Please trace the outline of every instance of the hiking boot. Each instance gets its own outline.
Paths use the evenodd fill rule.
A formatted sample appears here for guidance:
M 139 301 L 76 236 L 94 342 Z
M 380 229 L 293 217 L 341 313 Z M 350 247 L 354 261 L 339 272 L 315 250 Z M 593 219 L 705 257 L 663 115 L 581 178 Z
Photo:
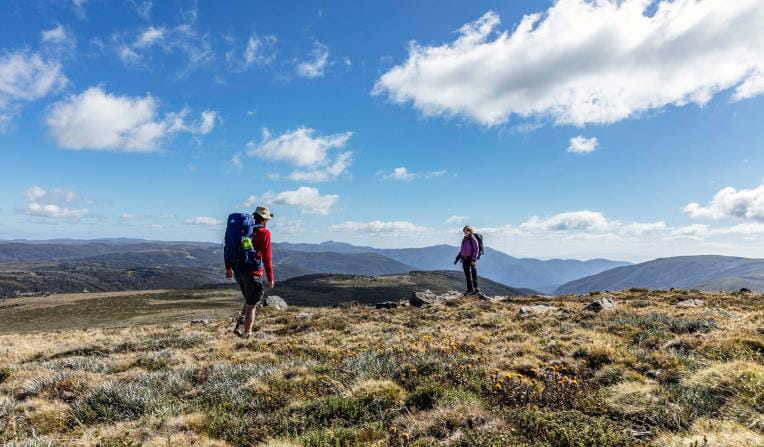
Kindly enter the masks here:
M 469 290 L 463 294 L 465 295 L 463 296 L 470 296 L 474 294 L 476 292 L 473 290 Z
M 236 324 L 233 330 L 234 334 L 241 337 L 243 333 L 242 329 L 245 319 L 244 315 L 240 315 L 237 320 Z

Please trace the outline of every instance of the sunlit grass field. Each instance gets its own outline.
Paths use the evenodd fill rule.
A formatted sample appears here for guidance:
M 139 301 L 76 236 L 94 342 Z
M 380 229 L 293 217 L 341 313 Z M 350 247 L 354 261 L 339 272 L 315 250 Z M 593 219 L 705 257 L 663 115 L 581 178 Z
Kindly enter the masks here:
M 285 312 L 267 308 L 258 315 L 257 336 L 247 341 L 232 337 L 230 319 L 118 327 L 0 335 L 0 442 L 12 446 L 80 445 L 107 446 L 265 445 L 281 446 L 764 446 L 764 299 L 761 295 L 635 290 L 591 296 L 519 297 L 497 302 L 468 297 L 430 308 L 291 308 Z M 619 305 L 615 311 L 584 311 L 586 304 L 607 295 Z M 520 306 L 545 303 L 554 309 L 521 317 Z M 690 298 L 703 299 L 705 306 L 679 309 L 675 303 Z

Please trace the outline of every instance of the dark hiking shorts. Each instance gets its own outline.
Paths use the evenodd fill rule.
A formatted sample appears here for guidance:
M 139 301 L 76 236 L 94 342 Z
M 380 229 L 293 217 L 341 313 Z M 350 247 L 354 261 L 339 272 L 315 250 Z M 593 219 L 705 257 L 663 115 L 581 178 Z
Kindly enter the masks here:
M 253 275 L 234 271 L 234 275 L 235 279 L 238 284 L 245 299 L 245 303 L 248 305 L 257 305 L 262 299 L 264 295 L 264 288 L 261 277 Z

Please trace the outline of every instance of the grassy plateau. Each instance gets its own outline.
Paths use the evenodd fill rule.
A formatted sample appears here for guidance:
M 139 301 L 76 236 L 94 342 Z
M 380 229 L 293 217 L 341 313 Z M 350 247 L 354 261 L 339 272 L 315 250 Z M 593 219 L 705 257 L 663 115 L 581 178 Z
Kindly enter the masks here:
M 160 296 L 130 295 L 140 319 L 132 321 L 126 311 L 113 318 L 106 301 L 76 307 L 74 298 L 49 308 L 20 308 L 7 299 L 0 312 L 0 445 L 15 446 L 342 446 L 640 446 L 764 446 L 764 297 L 758 294 L 634 289 L 620 292 L 554 297 L 522 296 L 501 301 L 466 297 L 428 308 L 373 309 L 369 307 L 264 309 L 258 313 L 256 337 L 246 341 L 231 335 L 231 320 L 216 313 L 201 321 L 198 316 L 210 309 L 230 315 L 239 303 L 213 306 L 223 295 L 204 299 L 196 292 L 166 292 Z M 89 307 L 104 323 L 84 330 L 70 313 L 80 308 L 79 321 L 85 321 Z M 153 309 L 163 309 L 171 301 L 179 310 L 164 322 L 147 319 Z M 584 309 L 592 301 L 606 296 L 617 304 L 616 309 L 595 312 Z M 675 305 L 690 298 L 703 299 L 703 306 L 686 308 Z M 520 312 L 521 306 L 544 305 L 535 312 Z M 196 309 L 191 314 L 182 313 L 183 302 Z M 117 327 L 119 319 L 141 323 Z M 35 299 L 55 304 L 56 296 Z

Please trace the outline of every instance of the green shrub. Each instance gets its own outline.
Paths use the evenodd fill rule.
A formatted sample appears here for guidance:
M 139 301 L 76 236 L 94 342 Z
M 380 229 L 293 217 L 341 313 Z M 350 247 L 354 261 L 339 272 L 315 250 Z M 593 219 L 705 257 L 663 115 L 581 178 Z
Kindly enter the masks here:
M 180 335 L 174 334 L 160 337 L 148 338 L 144 338 L 136 340 L 131 340 L 118 345 L 112 351 L 117 353 L 122 352 L 155 351 L 172 348 L 175 349 L 185 349 L 197 346 L 205 341 L 205 337 L 201 335 Z
M 357 428 L 343 428 L 345 427 L 319 429 L 311 431 L 300 437 L 301 444 L 306 447 L 361 447 L 368 446 L 370 443 L 384 439 L 385 433 L 382 424 L 378 423 L 374 424 L 367 424 Z
M 139 447 L 141 443 L 133 439 L 132 439 L 128 434 L 124 433 L 118 436 L 104 437 L 100 438 L 94 447 Z
M 531 442 L 540 440 L 557 447 L 579 447 L 588 446 L 611 447 L 624 447 L 633 446 L 636 442 L 623 428 L 605 418 L 589 416 L 576 410 L 556 411 L 550 411 L 531 408 L 513 412 L 510 416 L 518 431 Z
M 144 375 L 104 384 L 90 390 L 77 400 L 72 407 L 72 413 L 76 421 L 84 423 L 113 422 L 137 419 L 145 414 L 165 413 L 181 405 L 180 397 L 192 388 L 190 384 L 177 374 L 148 373 Z

